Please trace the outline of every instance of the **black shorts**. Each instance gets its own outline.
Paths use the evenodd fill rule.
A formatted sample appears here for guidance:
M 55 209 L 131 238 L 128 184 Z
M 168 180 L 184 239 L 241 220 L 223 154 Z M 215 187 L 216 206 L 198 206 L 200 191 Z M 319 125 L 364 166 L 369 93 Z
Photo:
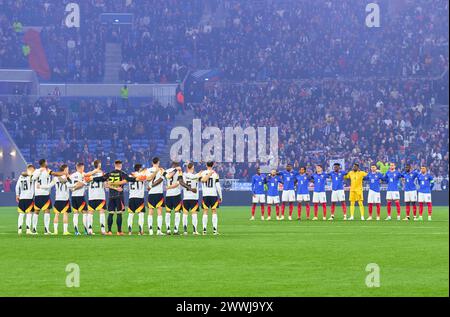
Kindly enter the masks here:
M 181 195 L 176 195 L 178 196 L 166 196 L 165 200 L 166 208 L 167 211 L 171 211 L 173 210 L 177 212 L 181 210 L 182 204 Z
M 215 209 L 219 207 L 219 200 L 217 196 L 205 196 L 204 198 L 203 196 L 202 207 L 203 209 L 207 209 L 212 208 L 210 209 Z
M 106 201 L 104 200 L 89 200 L 88 203 L 88 210 L 91 211 L 100 211 L 105 209 Z
M 164 201 L 164 197 L 162 193 L 159 193 L 155 194 L 149 194 L 148 197 L 148 208 L 151 209 L 152 209 L 165 206 Z
M 21 213 L 28 213 L 32 211 L 33 211 L 34 204 L 33 199 L 20 199 L 18 205 L 18 212 Z
M 123 198 L 123 197 L 118 196 L 120 197 L 110 197 L 108 203 L 108 211 L 111 212 L 121 212 L 125 210 L 125 206 Z
M 128 207 L 128 211 L 131 213 L 138 213 L 142 212 L 145 213 L 145 203 L 143 198 L 129 198 Z
M 192 199 L 194 200 L 183 200 L 183 211 L 188 211 L 195 212 L 197 211 L 199 207 L 198 200 Z
M 70 202 L 69 200 L 65 201 L 55 201 L 53 209 L 54 211 L 54 213 L 71 213 Z
M 72 197 L 71 204 L 72 202 L 72 207 L 73 211 L 81 212 L 87 210 L 87 207 L 86 202 L 84 196 L 74 196 L 76 197 Z
M 51 200 L 50 195 L 47 195 L 43 196 L 35 196 L 34 201 L 34 209 L 37 211 L 41 210 L 44 211 L 49 210 L 52 208 L 52 204 Z

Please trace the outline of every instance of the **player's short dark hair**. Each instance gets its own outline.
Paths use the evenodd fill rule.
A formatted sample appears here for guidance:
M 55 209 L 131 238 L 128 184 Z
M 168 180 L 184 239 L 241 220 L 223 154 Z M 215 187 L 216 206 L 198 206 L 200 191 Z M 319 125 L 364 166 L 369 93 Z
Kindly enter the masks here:
M 114 164 L 117 165 L 118 164 L 122 164 L 122 161 L 120 160 L 115 160 Z
M 214 165 L 214 161 L 208 161 L 206 164 L 207 167 L 213 167 Z
M 140 171 L 142 167 L 142 164 L 138 163 L 137 162 L 134 166 L 134 170 L 136 171 Z
M 332 165 L 334 166 L 339 166 L 340 168 L 341 164 L 337 162 Z
M 191 162 L 187 164 L 187 168 L 190 169 L 194 166 L 194 163 Z
M 64 171 L 68 166 L 67 164 L 62 164 L 60 167 L 60 171 Z
M 323 167 L 321 164 L 316 164 L 316 167 L 324 168 Z
M 46 163 L 46 159 L 40 159 L 39 161 L 39 165 L 40 167 L 44 167 L 44 166 Z
M 84 164 L 83 162 L 82 162 L 78 162 L 76 165 L 77 168 L 85 165 Z
M 172 161 L 172 165 L 171 163 L 172 167 L 177 167 L 181 164 L 178 163 L 180 162 Z
M 360 166 L 359 163 L 355 163 L 352 165 L 359 167 Z
M 98 160 L 94 160 L 93 164 L 95 168 L 98 168 L 99 164 L 100 166 L 101 161 L 97 159 Z
M 373 164 L 372 162 L 371 167 L 373 166 L 377 167 L 377 166 L 374 162 Z
M 160 160 L 159 157 L 155 157 L 152 159 L 152 163 L 155 164 L 159 163 Z
M 27 169 L 31 168 L 35 169 L 35 166 L 32 164 L 28 164 L 27 167 Z
M 306 172 L 306 166 L 300 166 L 299 170 L 300 169 L 304 169 Z

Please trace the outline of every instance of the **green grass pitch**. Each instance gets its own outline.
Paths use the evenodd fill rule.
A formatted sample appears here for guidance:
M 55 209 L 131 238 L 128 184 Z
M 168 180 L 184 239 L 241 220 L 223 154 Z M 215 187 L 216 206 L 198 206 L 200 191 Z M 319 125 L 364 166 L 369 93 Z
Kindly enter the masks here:
M 449 207 L 434 207 L 433 222 L 374 221 L 367 222 L 282 221 L 249 221 L 249 207 L 220 207 L 219 224 L 220 236 L 116 236 L 104 237 L 98 234 L 94 236 L 17 236 L 17 215 L 15 207 L 0 208 L 0 296 L 225 296 L 449 296 Z M 80 288 L 66 288 L 66 265 L 74 262 L 80 266 Z M 368 288 L 364 282 L 368 273 L 365 269 L 368 263 L 377 263 L 380 268 L 380 288 Z M 39 231 L 43 230 L 42 214 L 39 223 Z M 341 212 L 339 208 L 337 214 L 340 220 Z M 98 215 L 95 220 L 98 229 Z

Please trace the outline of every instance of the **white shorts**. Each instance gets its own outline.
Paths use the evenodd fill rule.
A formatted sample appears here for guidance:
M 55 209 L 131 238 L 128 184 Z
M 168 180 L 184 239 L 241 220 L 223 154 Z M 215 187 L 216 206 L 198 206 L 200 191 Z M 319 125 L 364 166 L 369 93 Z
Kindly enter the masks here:
M 415 191 L 405 191 L 404 201 L 407 202 L 417 202 L 417 191 L 413 190 Z
M 273 205 L 274 204 L 279 204 L 280 202 L 279 196 L 269 196 L 268 194 L 267 199 L 267 204 Z
M 381 197 L 380 192 L 376 192 L 372 190 L 369 190 L 368 195 L 368 203 L 371 204 L 377 204 L 381 203 Z
M 265 195 L 263 194 L 256 194 L 252 195 L 252 203 L 265 203 Z
M 295 191 L 293 190 L 283 190 L 282 193 L 282 202 L 295 202 Z
M 418 196 L 418 202 L 427 202 L 425 203 L 431 202 L 431 193 L 420 193 L 419 191 Z
M 389 200 L 398 200 L 400 199 L 400 195 L 399 191 L 387 191 L 386 194 L 386 199 Z
M 324 192 L 314 192 L 313 195 L 313 203 L 326 203 L 326 193 Z
M 297 194 L 297 202 L 309 202 L 310 200 L 310 195 L 308 194 Z
M 333 190 L 331 196 L 331 202 L 344 202 L 345 200 L 345 194 L 344 190 Z

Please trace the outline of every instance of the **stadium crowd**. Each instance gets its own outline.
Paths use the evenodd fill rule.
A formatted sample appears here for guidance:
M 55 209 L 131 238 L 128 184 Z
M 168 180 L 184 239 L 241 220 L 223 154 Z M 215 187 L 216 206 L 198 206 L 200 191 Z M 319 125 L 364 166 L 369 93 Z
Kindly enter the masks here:
M 44 0 L 30 1 L 2 0 L 0 16 L 0 67 L 27 66 L 25 55 L 29 53 L 22 42 L 23 27 L 28 26 L 42 26 L 41 35 L 52 73 L 52 80 L 77 81 L 89 82 L 101 80 L 104 73 L 105 42 L 121 43 L 122 50 L 121 79 L 130 82 L 174 82 L 182 79 L 189 69 L 214 68 L 221 70 L 225 79 L 234 81 L 246 79 L 253 80 L 365 76 L 436 76 L 441 74 L 448 64 L 448 0 L 434 1 L 422 0 L 395 5 L 386 0 L 379 1 L 383 15 L 381 28 L 367 28 L 364 23 L 366 14 L 365 6 L 358 0 L 341 1 L 310 1 L 306 0 L 258 1 L 254 0 L 244 1 L 226 0 L 222 1 L 182 0 L 161 1 L 153 0 L 146 2 L 102 0 L 80 2 L 83 25 L 81 29 L 67 28 L 63 24 L 65 2 L 51 3 Z M 134 17 L 132 26 L 100 24 L 99 15 L 105 12 L 117 12 L 132 13 Z
M 448 176 L 448 120 L 439 114 L 432 115 L 436 97 L 432 82 L 395 80 L 350 82 L 332 80 L 321 83 L 307 82 L 302 83 L 273 81 L 266 84 L 220 84 L 211 86 L 203 103 L 191 107 L 202 121 L 202 126 L 217 126 L 223 128 L 228 126 L 279 127 L 279 154 L 282 164 L 293 163 L 294 167 L 305 166 L 311 167 L 318 163 L 324 164 L 331 159 L 345 159 L 347 165 L 356 161 L 361 163 L 362 168 L 368 170 L 372 161 L 383 163 L 394 161 L 402 168 L 408 163 L 425 164 L 435 176 Z M 256 166 L 244 164 L 224 164 L 222 168 L 222 174 L 229 178 L 249 178 Z

